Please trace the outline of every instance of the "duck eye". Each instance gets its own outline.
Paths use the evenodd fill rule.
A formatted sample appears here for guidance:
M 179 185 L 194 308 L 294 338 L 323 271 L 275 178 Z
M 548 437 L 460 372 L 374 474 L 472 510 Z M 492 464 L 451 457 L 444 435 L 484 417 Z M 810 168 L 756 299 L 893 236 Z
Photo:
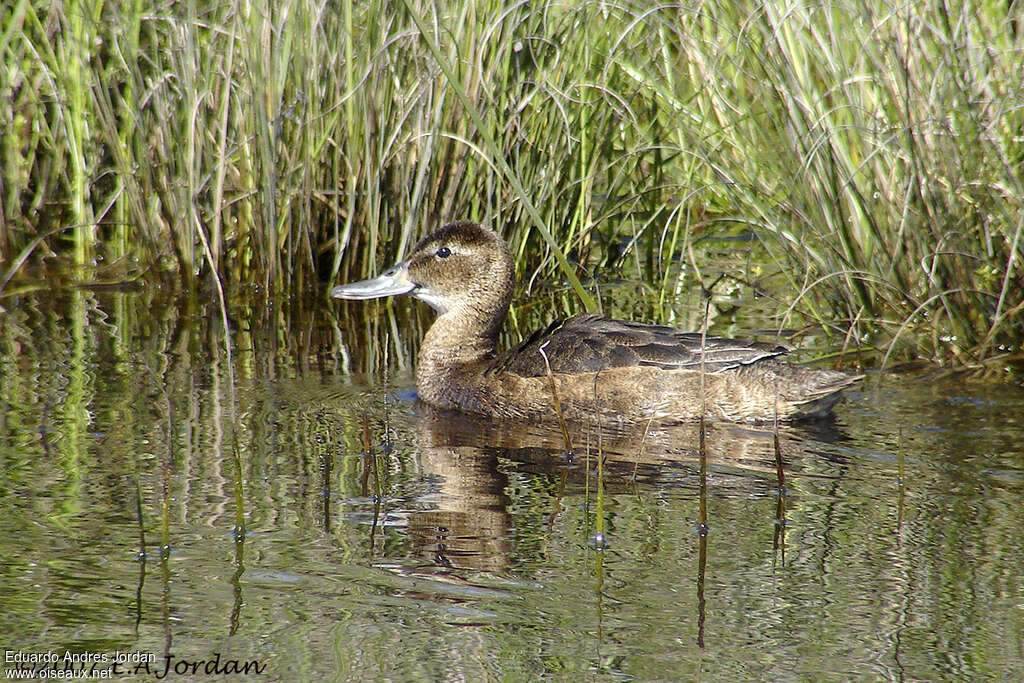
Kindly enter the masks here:
M 443 246 L 438 248 L 435 254 L 438 258 L 442 259 L 446 259 L 451 256 L 452 253 L 449 247 Z

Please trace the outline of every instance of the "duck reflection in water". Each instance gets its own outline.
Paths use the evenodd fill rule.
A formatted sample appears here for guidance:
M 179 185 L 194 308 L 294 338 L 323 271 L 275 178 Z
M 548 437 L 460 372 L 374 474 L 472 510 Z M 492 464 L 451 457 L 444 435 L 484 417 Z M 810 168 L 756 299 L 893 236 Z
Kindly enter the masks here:
M 750 498 L 776 496 L 778 485 L 774 437 L 778 433 L 787 468 L 803 477 L 818 476 L 825 461 L 843 468 L 843 458 L 829 443 L 843 438 L 829 421 L 780 426 L 777 432 L 728 423 L 652 425 L 648 430 L 632 424 L 570 426 L 568 434 L 575 451 L 567 452 L 564 433 L 555 425 L 541 421 L 527 424 L 435 408 L 422 402 L 415 404 L 414 421 L 418 475 L 430 483 L 429 491 L 418 499 L 416 510 L 408 514 L 407 529 L 416 553 L 442 572 L 449 568 L 501 571 L 510 565 L 516 535 L 507 492 L 514 476 L 551 480 L 538 486 L 556 498 L 582 496 L 597 474 L 597 457 L 603 458 L 603 485 L 607 495 L 634 494 L 645 488 L 683 487 L 694 492 L 700 486 L 699 443 L 704 443 L 707 481 L 718 497 Z M 551 515 L 560 508 L 553 498 Z

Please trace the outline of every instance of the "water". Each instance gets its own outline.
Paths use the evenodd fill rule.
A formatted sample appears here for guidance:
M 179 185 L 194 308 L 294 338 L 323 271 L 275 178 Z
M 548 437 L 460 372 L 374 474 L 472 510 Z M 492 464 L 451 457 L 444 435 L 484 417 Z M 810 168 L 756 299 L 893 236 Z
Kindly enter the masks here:
M 71 652 L 108 658 L 92 665 L 124 680 L 153 680 L 169 665 L 169 679 L 222 679 L 238 667 L 261 667 L 231 680 L 941 680 L 1024 679 L 1024 392 L 1019 386 L 978 382 L 932 370 L 910 374 L 871 373 L 828 422 L 781 431 L 784 482 L 780 483 L 770 432 L 717 424 L 707 433 L 706 537 L 697 532 L 702 491 L 695 427 L 660 428 L 647 434 L 574 432 L 571 458 L 557 429 L 519 427 L 433 411 L 411 400 L 413 351 L 426 317 L 415 305 L 327 307 L 317 301 L 291 311 L 232 303 L 231 359 L 211 296 L 189 303 L 158 292 L 58 287 L 4 297 L 0 323 L 0 641 L 9 658 Z M 112 664 L 117 652 L 152 660 Z M 597 452 L 607 455 L 598 486 Z

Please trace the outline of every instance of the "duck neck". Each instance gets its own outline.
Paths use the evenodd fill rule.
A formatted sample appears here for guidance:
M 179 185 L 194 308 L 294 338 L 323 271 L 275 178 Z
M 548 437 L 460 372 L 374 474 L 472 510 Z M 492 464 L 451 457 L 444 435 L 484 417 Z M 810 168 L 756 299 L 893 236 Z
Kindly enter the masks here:
M 466 365 L 493 357 L 496 349 L 498 335 L 505 317 L 505 310 L 491 315 L 478 311 L 454 309 L 439 315 L 424 336 L 418 357 L 417 378 L 445 376 Z

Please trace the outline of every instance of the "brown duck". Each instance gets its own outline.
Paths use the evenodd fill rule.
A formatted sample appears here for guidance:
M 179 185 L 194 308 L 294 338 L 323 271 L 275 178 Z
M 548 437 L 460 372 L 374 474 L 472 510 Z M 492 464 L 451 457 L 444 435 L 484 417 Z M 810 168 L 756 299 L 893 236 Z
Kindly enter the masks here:
M 699 418 L 703 410 L 708 417 L 732 421 L 760 422 L 826 415 L 840 398 L 840 392 L 861 377 L 795 365 L 782 359 L 789 349 L 781 345 L 708 336 L 667 327 L 614 320 L 593 313 L 560 320 L 536 332 L 516 347 L 500 354 L 495 347 L 511 301 L 514 276 L 512 256 L 503 240 L 494 232 L 468 220 L 448 224 L 419 241 L 407 258 L 376 278 L 334 287 L 331 297 L 362 300 L 408 293 L 432 306 L 438 315 L 422 341 L 416 374 L 419 397 L 438 407 L 506 418 L 555 417 L 555 398 L 568 419 L 688 421 Z

